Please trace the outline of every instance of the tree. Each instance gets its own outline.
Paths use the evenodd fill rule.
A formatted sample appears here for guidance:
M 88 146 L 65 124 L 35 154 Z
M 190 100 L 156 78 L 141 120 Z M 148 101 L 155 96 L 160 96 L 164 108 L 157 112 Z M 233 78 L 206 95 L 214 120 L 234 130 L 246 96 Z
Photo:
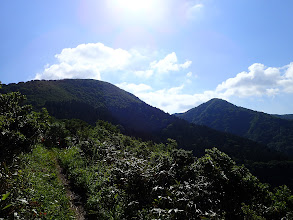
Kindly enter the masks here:
M 14 155 L 20 152 L 29 150 L 31 145 L 32 145 L 38 141 L 42 132 L 46 129 L 49 116 L 45 109 L 42 112 L 38 113 L 32 111 L 32 107 L 28 105 L 21 105 L 21 103 L 27 98 L 18 92 L 12 92 L 5 94 L 0 94 L 0 161 L 6 161 L 11 160 Z

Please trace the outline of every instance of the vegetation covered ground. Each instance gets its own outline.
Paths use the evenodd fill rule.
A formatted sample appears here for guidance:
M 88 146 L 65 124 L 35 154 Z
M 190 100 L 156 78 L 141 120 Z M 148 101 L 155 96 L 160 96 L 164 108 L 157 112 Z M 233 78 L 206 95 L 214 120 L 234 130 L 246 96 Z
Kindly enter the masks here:
M 146 141 L 151 140 L 157 143 L 166 143 L 168 138 L 174 139 L 182 149 L 191 150 L 197 158 L 205 155 L 205 149 L 209 149 L 214 147 L 227 154 L 235 161 L 240 164 L 245 164 L 246 167 L 263 182 L 267 182 L 275 186 L 286 184 L 292 191 L 293 187 L 293 181 L 292 177 L 293 162 L 288 156 L 280 152 L 273 147 L 258 143 L 248 139 L 228 133 L 218 131 L 202 125 L 192 124 L 184 120 L 168 114 L 158 109 L 148 105 L 133 95 L 111 84 L 97 80 L 81 79 L 70 79 L 66 80 L 36 80 L 22 83 L 3 85 L 0 93 L 9 93 L 19 91 L 27 97 L 22 104 L 32 104 L 34 111 L 41 111 L 44 106 L 47 109 L 50 115 L 58 119 L 80 119 L 87 122 L 94 127 L 97 120 L 107 121 L 119 126 L 119 128 L 123 134 L 141 138 Z M 247 128 L 246 124 L 250 121 L 246 114 L 238 114 L 239 110 L 233 111 L 229 108 L 228 115 L 225 113 L 227 109 L 227 105 L 213 105 L 219 102 L 215 101 L 208 109 L 215 109 L 217 121 L 210 113 L 205 119 L 216 121 L 219 126 L 227 126 L 232 120 L 233 124 L 233 131 L 238 131 L 239 128 L 243 129 Z M 257 136 L 273 138 L 277 132 L 282 141 L 278 141 L 281 145 L 290 147 L 292 142 L 288 135 L 292 130 L 290 126 L 286 129 L 279 129 L 268 122 L 267 117 L 258 117 L 258 121 L 265 123 L 260 129 L 254 129 Z M 23 132 L 30 129 L 19 128 Z M 236 112 L 241 118 L 234 117 Z M 33 126 L 32 121 L 26 126 Z M 221 117 L 228 119 L 223 121 Z M 217 100 L 221 103 L 224 101 Z
M 293 198 L 290 190 L 285 186 L 281 186 L 274 189 L 267 184 L 262 183 L 243 166 L 236 164 L 229 156 L 215 148 L 207 150 L 205 155 L 199 158 L 194 157 L 191 151 L 186 151 L 179 148 L 174 140 L 170 139 L 164 144 L 157 144 L 150 141 L 146 142 L 121 134 L 117 127 L 103 121 L 98 121 L 94 128 L 79 120 L 71 120 L 57 121 L 50 117 L 45 109 L 39 113 L 33 112 L 29 106 L 20 106 L 19 103 L 25 98 L 18 93 L 0 94 L 0 151 L 1 159 L 0 182 L 0 218 L 9 219 L 77 219 L 76 214 L 70 205 L 71 200 L 66 193 L 66 188 L 60 178 L 58 166 L 62 167 L 71 184 L 72 190 L 80 195 L 86 219 L 283 219 L 293 219 Z

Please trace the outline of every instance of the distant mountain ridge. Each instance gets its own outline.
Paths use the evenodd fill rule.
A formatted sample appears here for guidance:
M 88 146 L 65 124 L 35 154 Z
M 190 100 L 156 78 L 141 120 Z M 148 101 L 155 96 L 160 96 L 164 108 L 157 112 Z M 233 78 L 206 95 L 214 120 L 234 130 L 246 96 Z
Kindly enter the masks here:
M 287 154 L 293 156 L 293 121 L 285 120 L 285 116 L 275 116 L 260 112 L 255 111 L 234 105 L 224 100 L 218 99 L 213 99 L 185 112 L 186 113 L 176 114 L 176 116 L 195 124 L 201 125 L 205 125 L 211 128 L 241 136 L 267 145 L 272 148 Z
M 286 114 L 282 115 L 275 114 L 271 115 L 282 119 L 290 120 L 293 120 L 293 114 Z
M 258 176 L 264 180 L 276 185 L 285 184 L 293 188 L 293 180 L 289 178 L 288 174 L 293 168 L 291 162 L 286 161 L 288 158 L 262 144 L 231 134 L 218 131 L 206 126 L 193 124 L 166 113 L 145 103 L 133 95 L 109 83 L 96 80 L 72 79 L 68 80 L 30 81 L 25 83 L 11 84 L 2 86 L 1 93 L 5 93 L 18 91 L 27 96 L 26 104 L 32 104 L 37 111 L 46 106 L 51 116 L 61 119 L 66 119 L 77 118 L 93 124 L 99 119 L 121 125 L 122 132 L 129 135 L 157 142 L 162 142 L 166 143 L 168 138 L 176 140 L 179 147 L 188 150 L 192 150 L 195 156 L 203 156 L 205 149 L 215 147 L 231 156 L 235 160 L 240 163 L 245 163 Z M 275 174 L 272 178 L 271 174 L 272 166 L 276 170 Z M 262 164 L 256 168 L 255 163 Z M 277 163 L 272 163 L 269 161 L 277 161 Z
M 97 80 L 83 79 L 66 79 L 64 80 L 38 80 L 15 84 L 3 85 L 2 92 L 18 91 L 27 96 L 26 104 L 32 104 L 38 110 L 44 107 L 48 109 L 49 113 L 56 118 L 63 119 L 78 118 L 94 125 L 97 120 L 103 120 L 122 125 L 125 133 L 147 139 L 152 139 L 156 141 L 165 141 L 169 138 L 175 139 L 181 147 L 193 151 L 198 154 L 203 154 L 205 148 L 211 148 L 216 146 L 225 152 L 241 160 L 262 160 L 266 161 L 275 158 L 274 153 L 269 151 L 265 146 L 225 133 L 219 132 L 208 127 L 189 124 L 186 120 L 181 120 L 145 103 L 133 95 L 109 83 Z M 243 146 L 236 150 L 235 146 Z

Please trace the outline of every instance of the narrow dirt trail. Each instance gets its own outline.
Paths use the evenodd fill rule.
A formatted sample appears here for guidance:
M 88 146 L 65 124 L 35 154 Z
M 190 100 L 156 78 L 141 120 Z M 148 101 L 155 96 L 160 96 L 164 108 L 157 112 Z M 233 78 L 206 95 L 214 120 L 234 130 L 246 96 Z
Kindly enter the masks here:
M 65 188 L 67 197 L 69 198 L 70 204 L 71 209 L 74 211 L 76 219 L 79 220 L 85 220 L 85 214 L 86 214 L 83 207 L 80 196 L 79 196 L 72 191 L 69 180 L 66 177 L 63 173 L 63 170 L 56 158 L 56 168 L 58 172 L 57 174 L 59 179 L 60 179 Z

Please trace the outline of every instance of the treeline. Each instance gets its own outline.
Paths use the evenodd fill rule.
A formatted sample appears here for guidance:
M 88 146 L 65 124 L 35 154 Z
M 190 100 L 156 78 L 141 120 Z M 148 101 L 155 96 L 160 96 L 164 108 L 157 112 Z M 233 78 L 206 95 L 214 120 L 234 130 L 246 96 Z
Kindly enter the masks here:
M 169 137 L 176 140 L 181 149 L 192 150 L 194 157 L 202 157 L 205 153 L 205 149 L 210 149 L 216 147 L 221 151 L 229 155 L 233 160 L 250 168 L 251 172 L 263 181 L 268 182 L 274 186 L 285 184 L 293 190 L 293 179 L 291 178 L 292 168 L 292 161 L 278 151 L 267 147 L 266 145 L 224 132 L 220 132 L 205 126 L 192 124 L 188 122 L 165 113 L 158 109 L 150 106 L 143 102 L 133 95 L 109 83 L 95 80 L 86 80 L 80 79 L 78 80 L 32 81 L 23 83 L 4 85 L 0 93 L 18 92 L 19 91 L 27 96 L 23 104 L 31 104 L 35 111 L 41 112 L 43 107 L 47 109 L 50 115 L 58 119 L 80 119 L 94 126 L 97 120 L 103 120 L 119 126 L 120 130 L 123 134 L 140 138 L 145 141 L 151 140 L 157 143 L 166 142 Z M 228 114 L 225 110 L 226 103 L 222 100 L 217 100 L 206 109 L 213 109 L 216 105 L 216 117 L 205 117 L 212 121 L 217 121 L 216 118 L 226 118 L 227 114 L 232 115 L 232 111 L 235 106 L 230 104 Z M 234 118 L 233 129 L 236 131 L 247 128 L 243 123 L 249 121 L 247 117 L 241 113 L 239 116 L 242 119 L 231 117 L 223 123 L 215 123 L 223 126 L 230 122 L 230 119 Z M 285 141 L 279 144 L 290 146 L 291 144 L 290 139 L 283 138 Z M 268 137 L 264 128 L 259 131 L 261 137 Z M 274 170 L 274 175 L 270 175 L 272 170 Z M 279 135 L 282 135 L 283 130 Z M 264 127 L 271 127 L 267 125 Z M 269 136 L 272 134 L 268 132 Z
M 262 183 L 243 166 L 239 166 L 226 154 L 215 148 L 207 150 L 204 156 L 195 158 L 192 152 L 178 148 L 176 141 L 170 139 L 165 143 L 157 144 L 151 141 L 146 142 L 121 134 L 118 127 L 103 121 L 98 121 L 95 127 L 79 120 L 68 120 L 58 121 L 51 117 L 45 109 L 39 113 L 33 112 L 29 106 L 20 106 L 20 102 L 25 98 L 18 93 L 0 95 L 0 115 L 1 119 L 0 130 L 0 152 L 1 158 L 0 193 L 1 197 L 0 206 L 0 218 L 11 219 L 67 219 L 74 218 L 74 213 L 70 208 L 70 203 L 58 174 L 58 163 L 63 168 L 75 191 L 81 196 L 87 219 L 266 219 L 293 219 L 293 199 L 290 189 L 285 186 L 281 186 L 274 189 L 267 184 Z
M 182 114 L 177 114 L 177 116 L 190 122 L 195 124 L 204 125 L 217 130 L 234 134 L 242 137 L 247 138 L 262 144 L 266 145 L 272 149 L 283 153 L 293 158 L 293 121 L 288 119 L 292 118 L 292 115 L 271 115 L 264 113 L 251 110 L 236 106 L 226 101 L 219 99 L 213 99 L 205 103 Z

